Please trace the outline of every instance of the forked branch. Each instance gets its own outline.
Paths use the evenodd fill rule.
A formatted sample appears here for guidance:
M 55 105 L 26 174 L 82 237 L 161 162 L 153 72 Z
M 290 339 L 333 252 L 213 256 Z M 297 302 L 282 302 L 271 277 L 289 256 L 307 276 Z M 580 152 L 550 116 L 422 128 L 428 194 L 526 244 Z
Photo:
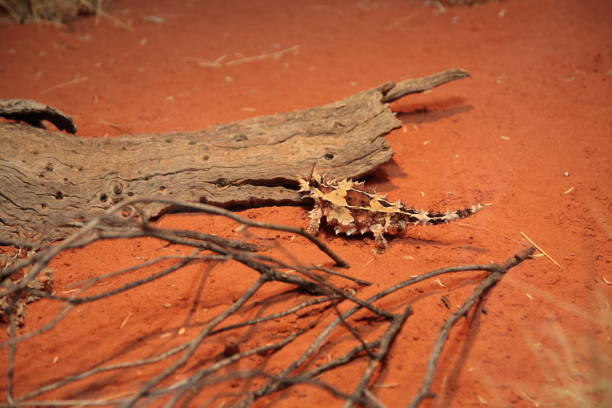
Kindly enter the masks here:
M 451 315 L 441 328 L 419 391 L 409 406 L 416 407 L 433 395 L 432 386 L 443 350 L 452 329 L 461 318 L 468 315 L 509 270 L 527 259 L 534 249 L 529 248 L 498 264 L 466 265 L 438 269 L 395 284 L 367 298 L 359 295 L 359 289 L 366 283 L 341 273 L 321 275 L 322 270 L 337 271 L 303 262 L 296 258 L 286 261 L 258 253 L 255 245 L 235 240 L 228 240 L 194 231 L 180 231 L 160 228 L 141 218 L 118 221 L 111 215 L 125 206 L 133 206 L 135 215 L 141 213 L 139 206 L 158 199 L 152 198 L 135 198 L 115 206 L 81 226 L 73 235 L 55 245 L 40 248 L 37 253 L 4 269 L 1 290 L 8 307 L 3 310 L 8 315 L 9 329 L 8 338 L 0 344 L 0 349 L 8 349 L 5 388 L 7 399 L 0 407 L 36 405 L 76 406 L 99 405 L 126 407 L 164 402 L 167 407 L 222 400 L 226 406 L 247 407 L 270 394 L 298 385 L 308 385 L 328 392 L 331 398 L 344 400 L 347 406 L 381 407 L 374 386 L 375 379 L 393 356 L 394 345 L 400 342 L 405 348 L 407 339 L 399 335 L 413 312 L 408 303 L 402 305 L 402 313 L 397 313 L 382 307 L 378 301 L 407 287 L 443 274 L 483 271 L 488 273 L 459 310 Z M 205 321 L 196 323 L 194 335 L 144 358 L 129 358 L 117 363 L 109 363 L 107 357 L 102 355 L 98 363 L 84 369 L 72 368 L 70 373 L 18 394 L 14 385 L 21 380 L 15 357 L 19 348 L 38 335 L 52 335 L 59 323 L 85 304 L 96 304 L 132 291 L 195 263 L 202 263 L 220 273 L 227 262 L 238 262 L 259 273 L 259 277 L 237 299 Z M 53 259 L 66 250 L 87 246 L 100 239 L 151 237 L 192 249 L 189 255 L 163 256 L 76 283 L 79 291 L 70 296 L 33 288 L 30 283 L 41 275 Z M 80 399 L 40 399 L 45 396 L 58 395 L 65 389 L 85 391 L 109 374 L 119 378 L 138 378 L 130 373 L 146 368 L 151 374 L 141 383 L 127 381 L 125 394 L 120 398 Z M 297 229 L 252 221 L 214 206 L 175 201 L 171 204 L 228 218 L 247 228 L 268 229 L 300 235 L 319 248 L 339 266 L 347 264 L 321 242 Z M 47 324 L 29 332 L 19 332 L 17 311 L 23 299 L 35 295 L 43 302 L 60 302 L 65 305 Z M 273 340 L 245 337 L 241 340 L 227 345 L 217 359 L 199 360 L 197 355 L 219 341 L 221 335 L 240 333 L 243 328 L 252 328 L 251 333 L 278 333 Z M 272 282 L 282 282 L 294 285 L 295 303 L 282 312 L 266 313 L 266 305 L 273 304 L 275 299 L 261 290 Z M 367 361 L 353 390 L 322 380 L 322 373 L 355 369 L 350 363 L 358 359 Z M 329 338 L 347 333 L 351 347 L 334 358 L 329 357 L 337 344 Z M 102 280 L 111 282 L 117 278 L 125 282 L 112 289 L 87 295 L 87 291 Z M 232 394 L 212 392 L 220 385 L 239 380 L 243 385 L 239 393 Z M 282 367 L 271 370 L 264 361 L 287 349 Z M 256 318 L 239 318 L 247 311 L 258 311 Z M 160 336 L 150 333 L 137 342 L 152 341 Z M 362 326 L 364 315 L 356 320 L 355 313 L 362 311 L 369 322 L 367 327 Z M 305 350 L 298 340 L 308 338 L 309 344 Z M 304 322 L 297 326 L 285 324 L 287 320 Z M 251 365 L 253 358 L 263 360 L 263 364 Z M 140 278 L 130 278 L 129 274 L 138 271 Z M 346 282 L 353 286 L 350 291 L 343 288 Z M 148 267 L 164 266 L 148 272 Z M 333 312 L 332 319 L 322 318 Z M 172 200 L 160 199 L 166 204 Z

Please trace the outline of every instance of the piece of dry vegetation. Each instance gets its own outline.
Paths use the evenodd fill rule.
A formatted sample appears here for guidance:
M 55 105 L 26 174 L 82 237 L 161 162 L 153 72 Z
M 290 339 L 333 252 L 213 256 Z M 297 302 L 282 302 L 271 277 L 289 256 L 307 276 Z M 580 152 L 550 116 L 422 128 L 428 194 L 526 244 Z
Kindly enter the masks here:
M 19 23 L 38 23 L 42 22 L 65 23 L 74 19 L 80 15 L 97 14 L 100 12 L 104 0 L 0 0 L 0 12 L 6 12 L 10 18 Z
M 37 244 L 23 242 L 21 246 L 30 249 L 26 257 L 15 248 L 8 248 L 0 274 L 0 299 L 4 299 L 2 329 L 6 328 L 8 336 L 0 340 L 5 383 L 0 382 L 0 393 L 6 395 L 6 403 L 0 400 L 0 407 L 33 405 L 58 406 L 62 405 L 81 406 L 102 405 L 128 407 L 166 402 L 166 406 L 192 406 L 194 402 L 223 402 L 225 406 L 248 407 L 263 398 L 297 385 L 307 385 L 325 390 L 334 398 L 345 402 L 345 407 L 361 406 L 374 408 L 382 405 L 374 394 L 376 384 L 399 334 L 415 312 L 402 289 L 443 275 L 476 271 L 485 272 L 471 293 L 438 330 L 437 340 L 428 358 L 427 368 L 417 395 L 402 395 L 408 405 L 415 408 L 435 397 L 440 387 L 434 383 L 445 346 L 454 327 L 464 319 L 477 319 L 488 294 L 510 269 L 529 259 L 536 248 L 526 248 L 500 263 L 446 267 L 407 278 L 368 296 L 361 290 L 372 284 L 338 270 L 349 265 L 321 241 L 299 228 L 257 222 L 215 206 L 174 201 L 177 207 L 230 219 L 241 225 L 236 230 L 257 241 L 256 231 L 267 230 L 290 234 L 316 247 L 329 258 L 328 266 L 307 263 L 290 256 L 278 258 L 258 244 L 225 238 L 200 231 L 167 229 L 148 222 L 142 214 L 142 205 L 148 201 L 168 200 L 155 198 L 133 198 L 119 203 L 86 224 L 65 240 L 41 247 Z M 166 344 L 156 355 L 128 360 L 127 354 L 119 363 L 94 355 L 87 367 L 71 366 L 71 359 L 55 360 L 52 368 L 56 373 L 60 364 L 68 364 L 69 376 L 44 374 L 46 382 L 29 388 L 21 387 L 24 371 L 17 353 L 31 338 L 63 332 L 58 326 L 75 308 L 96 302 L 100 304 L 175 273 L 190 265 L 202 264 L 208 272 L 225 273 L 223 267 L 235 262 L 249 268 L 259 276 L 229 304 L 213 312 L 199 323 L 153 329 L 148 335 L 129 343 L 155 345 L 156 341 L 178 332 L 180 344 Z M 52 279 L 48 267 L 51 261 L 63 252 L 84 248 L 98 240 L 146 238 L 165 240 L 165 247 L 183 248 L 178 253 L 162 255 L 109 273 L 101 270 L 85 281 L 71 282 L 72 289 L 55 292 L 44 284 Z M 60 302 L 65 305 L 42 326 L 33 329 L 21 324 L 25 299 L 40 298 L 42 302 Z M 358 383 L 339 386 L 330 381 L 324 374 L 345 375 L 354 360 L 363 361 Z M 294 298 L 291 308 L 275 313 L 266 310 L 279 300 L 268 288 L 276 283 L 291 285 L 283 295 Z M 99 392 L 102 383 L 122 383 L 122 396 L 86 400 L 93 380 Z M 122 223 L 110 222 L 113 213 L 121 211 L 128 205 L 140 216 Z M 201 302 L 214 293 L 209 286 L 202 284 L 190 310 L 201 310 Z M 350 334 L 348 348 L 335 349 L 336 336 Z M 392 298 L 398 292 L 404 293 L 390 311 L 389 304 L 377 301 Z M 80 399 L 74 399 L 66 389 L 81 386 Z M 133 373 L 146 369 L 146 381 Z M 130 311 L 119 327 L 123 329 L 132 315 Z M 220 341 L 226 342 L 222 351 L 214 348 Z M 278 333 L 272 339 L 264 333 Z M 276 358 L 283 353 L 290 359 Z M 227 386 L 237 391 L 227 393 Z M 303 341 L 310 342 L 305 351 Z M 118 282 L 119 276 L 129 281 Z M 248 333 L 240 330 L 253 327 Z M 268 363 L 275 356 L 275 364 Z
M 16 323 L 18 327 L 22 327 L 24 323 L 26 308 L 28 304 L 41 298 L 35 295 L 29 294 L 24 292 L 18 296 L 6 295 L 6 286 L 0 288 L 0 323 L 8 323 L 9 316 L 13 313 L 16 319 Z M 15 263 L 33 255 L 37 252 L 35 249 L 28 250 L 21 248 L 2 247 L 0 250 L 0 273 L 4 272 L 8 268 Z M 54 277 L 53 270 L 47 268 L 38 277 L 25 283 L 29 289 L 42 291 L 46 293 L 52 293 Z M 9 279 L 10 282 L 15 283 L 22 282 L 26 275 L 25 270 L 12 275 Z

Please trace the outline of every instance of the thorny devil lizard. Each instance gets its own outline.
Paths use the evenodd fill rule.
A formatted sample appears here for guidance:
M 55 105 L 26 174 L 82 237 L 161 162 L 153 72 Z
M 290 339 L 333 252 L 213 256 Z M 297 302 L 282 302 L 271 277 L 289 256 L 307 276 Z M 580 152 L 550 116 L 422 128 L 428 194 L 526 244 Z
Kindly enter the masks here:
M 372 233 L 374 237 L 377 248 L 381 251 L 385 250 L 388 246 L 385 234 L 396 235 L 406 229 L 408 225 L 432 225 L 449 222 L 473 215 L 489 204 L 477 204 L 469 208 L 443 212 L 436 212 L 420 210 L 404 205 L 400 201 L 394 202 L 389 201 L 384 195 L 369 191 L 365 188 L 363 182 L 356 182 L 349 179 L 340 180 L 326 179 L 317 174 L 313 174 L 307 179 L 300 179 L 300 192 L 311 197 L 315 203 L 314 207 L 309 213 L 310 222 L 307 231 L 315 236 L 319 233 L 321 220 L 325 219 L 327 225 L 334 228 L 336 234 L 343 233 L 347 235 Z

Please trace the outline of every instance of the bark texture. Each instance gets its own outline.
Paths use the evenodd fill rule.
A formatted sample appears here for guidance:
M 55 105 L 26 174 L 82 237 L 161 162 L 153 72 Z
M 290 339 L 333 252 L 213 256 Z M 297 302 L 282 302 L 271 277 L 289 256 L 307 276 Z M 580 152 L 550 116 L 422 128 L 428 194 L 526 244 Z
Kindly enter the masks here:
M 314 165 L 318 173 L 337 178 L 357 178 L 372 171 L 391 158 L 393 151 L 384 136 L 402 124 L 386 103 L 411 93 L 421 92 L 452 80 L 469 76 L 464 70 L 449 70 L 428 77 L 387 84 L 359 93 L 341 101 L 305 110 L 252 118 L 199 131 L 161 134 L 128 135 L 112 138 L 85 138 L 58 132 L 52 132 L 20 123 L 0 123 L 0 242 L 22 238 L 52 240 L 65 238 L 82 222 L 98 214 L 127 197 L 140 196 L 162 196 L 182 201 L 201 202 L 228 207 L 235 205 L 250 206 L 279 203 L 299 203 L 303 200 L 297 192 L 296 178 L 310 175 Z M 45 119 L 69 131 L 77 130 L 70 118 L 54 108 L 32 101 L 0 100 L 0 115 L 41 127 Z M 164 205 L 151 203 L 140 208 L 141 215 L 149 219 L 171 209 Z M 131 216 L 133 211 L 126 209 L 124 216 Z

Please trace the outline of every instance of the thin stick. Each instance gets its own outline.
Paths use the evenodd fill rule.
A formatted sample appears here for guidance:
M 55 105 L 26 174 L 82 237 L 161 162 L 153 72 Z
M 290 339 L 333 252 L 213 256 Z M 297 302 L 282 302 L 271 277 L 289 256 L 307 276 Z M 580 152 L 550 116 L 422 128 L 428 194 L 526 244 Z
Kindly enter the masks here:
M 14 376 L 15 362 L 16 346 L 17 344 L 15 340 L 16 336 L 16 322 L 17 318 L 15 314 L 17 298 L 15 298 L 11 303 L 7 311 L 9 318 L 9 325 L 8 329 L 9 339 L 9 353 L 8 357 L 7 380 L 7 402 L 11 407 L 14 403 L 13 395 L 14 389 Z
M 222 56 L 212 61 L 206 60 L 201 58 L 191 57 L 186 57 L 185 60 L 188 61 L 195 61 L 199 66 L 209 68 L 218 68 L 223 66 L 222 62 L 224 58 L 225 60 L 226 55 L 222 55 Z
M 226 331 L 250 325 L 255 325 L 267 321 L 280 318 L 296 312 L 304 308 L 315 305 L 320 303 L 329 302 L 335 300 L 341 299 L 341 296 L 333 295 L 315 299 L 304 302 L 285 311 L 263 317 L 256 319 L 249 320 L 241 323 L 235 324 L 217 329 L 212 331 L 211 334 L 217 334 Z
M 190 342 L 180 345 L 156 356 L 146 359 L 123 363 L 105 366 L 99 366 L 93 369 L 89 370 L 63 378 L 59 381 L 45 385 L 19 398 L 19 401 L 23 401 L 62 387 L 63 386 L 99 373 L 126 368 L 130 368 L 157 363 L 178 353 L 184 350 L 189 346 Z M 46 405 L 41 403 L 40 405 Z
M 521 231 L 520 234 L 534 246 L 540 252 L 546 257 L 554 264 L 560 269 L 562 269 L 562 267 L 546 252 L 526 235 L 526 234 Z
M 409 14 L 404 16 L 398 19 L 387 25 L 384 29 L 387 31 L 388 31 L 405 22 L 411 18 L 415 15 L 415 13 L 411 13 Z
M 482 297 L 486 293 L 503 278 L 504 274 L 511 268 L 526 260 L 535 250 L 532 246 L 516 254 L 501 264 L 495 264 L 496 271 L 492 273 L 482 282 L 476 287 L 471 295 L 464 303 L 445 323 L 442 327 L 429 359 L 425 376 L 417 396 L 413 400 L 407 407 L 410 408 L 416 408 L 426 398 L 433 398 L 435 395 L 431 393 L 431 388 L 437 369 L 439 360 L 452 328 L 462 317 L 466 316 L 474 304 L 479 301 Z
M 291 52 L 297 53 L 300 47 L 298 44 L 293 46 L 285 49 L 270 53 L 266 53 L 255 56 L 241 58 L 229 61 L 224 64 L 227 66 L 231 66 L 251 62 L 270 58 L 275 59 L 279 58 L 285 54 Z
M 191 343 L 181 358 L 174 364 L 152 379 L 146 382 L 140 390 L 130 397 L 128 401 L 121 405 L 122 408 L 126 408 L 133 407 L 139 399 L 149 393 L 150 390 L 166 378 L 176 372 L 180 367 L 184 366 L 203 340 L 215 327 L 229 316 L 235 312 L 249 299 L 253 296 L 267 280 L 261 277 L 243 296 L 233 303 L 231 307 L 217 317 L 201 331 L 198 335 Z
M 133 31 L 133 27 L 129 24 L 124 22 L 117 18 L 116 18 L 109 14 L 101 10 L 99 10 L 97 15 L 95 16 L 97 17 L 98 14 L 114 23 L 115 25 L 125 29 L 129 31 Z
M 400 315 L 396 315 L 390 325 L 386 332 L 382 337 L 380 341 L 380 348 L 373 359 L 371 359 L 354 393 L 353 394 L 356 399 L 364 396 L 367 389 L 369 381 L 382 360 L 386 357 L 390 349 L 392 343 L 396 337 L 407 318 L 413 313 L 412 309 L 409 305 L 405 307 L 404 312 Z M 352 408 L 353 404 L 353 400 L 348 400 L 345 405 L 345 408 Z
M 117 211 L 126 206 L 132 205 L 139 202 L 152 202 L 170 204 L 185 208 L 212 214 L 221 215 L 234 220 L 244 225 L 266 229 L 270 229 L 297 234 L 307 239 L 317 246 L 319 249 L 335 261 L 336 265 L 342 267 L 349 267 L 348 263 L 334 253 L 321 241 L 301 228 L 296 228 L 280 225 L 258 222 L 239 216 L 231 211 L 210 205 L 178 202 L 174 200 L 146 197 L 142 197 L 125 200 L 106 211 L 109 215 Z
M 132 315 L 132 311 L 130 311 L 126 317 L 121 324 L 120 323 L 119 329 L 122 329 L 125 325 L 129 319 Z
M 221 215 L 239 222 L 245 225 L 266 229 L 270 229 L 298 234 L 306 238 L 332 259 L 341 267 L 348 267 L 347 263 L 333 252 L 324 243 L 302 229 L 272 224 L 256 222 L 239 216 L 233 212 L 210 205 L 187 203 L 170 200 L 144 197 L 129 199 L 116 204 L 105 212 L 86 223 L 82 228 L 72 234 L 58 245 L 48 247 L 29 260 L 15 264 L 10 267 L 1 274 L 3 280 L 31 262 L 37 261 L 20 283 L 11 286 L 3 295 L 7 296 L 14 293 L 18 294 L 27 287 L 27 283 L 38 276 L 51 260 L 64 249 L 84 245 L 87 241 L 82 238 L 88 233 L 95 230 L 103 221 L 125 207 L 140 202 L 161 202 L 216 215 Z M 287 276 L 288 283 L 296 281 Z M 92 242 L 97 238 L 92 236 L 88 239 Z M 213 245 L 207 245 L 207 249 L 214 249 Z M 243 258 L 242 261 L 246 264 L 250 263 Z M 261 270 L 261 265 L 256 270 Z M 146 231 L 155 231 L 149 229 Z
M 498 264 L 476 264 L 442 268 L 432 271 L 399 283 L 377 293 L 364 301 L 371 304 L 407 286 L 444 274 L 457 272 L 482 270 L 483 271 L 496 272 L 500 270 Z M 333 332 L 336 327 L 341 323 L 341 319 L 337 318 L 321 331 L 304 353 L 288 366 L 285 369 L 279 376 L 283 377 L 294 371 L 312 357 L 322 346 L 325 341 Z M 246 398 L 234 406 L 238 407 L 246 407 L 252 402 L 262 397 L 278 390 L 283 387 L 281 383 L 271 381 L 254 391 Z M 363 305 L 359 304 L 342 314 L 342 318 L 346 319 L 361 309 Z
M 175 397 L 165 405 L 169 408 L 175 406 L 185 392 L 192 391 L 196 388 L 203 378 L 235 362 L 255 354 L 262 353 L 267 351 L 280 349 L 293 341 L 305 332 L 304 330 L 297 332 L 278 342 L 265 345 L 227 357 L 209 367 L 203 369 L 186 379 L 180 381 L 166 388 L 168 391 L 176 389 L 180 390 Z
M 325 267 L 318 265 L 314 265 L 313 264 L 312 269 L 322 271 L 332 275 L 341 277 L 345 279 L 350 280 L 362 286 L 368 286 L 372 285 L 372 282 L 367 281 L 345 274 L 341 273 Z
M 344 325 L 354 337 L 355 337 L 372 360 L 374 360 L 376 357 L 372 351 L 367 347 L 367 344 L 363 338 L 351 324 L 347 320 L 342 317 L 342 313 L 338 309 L 336 305 L 334 305 L 334 309 L 336 313 Z

